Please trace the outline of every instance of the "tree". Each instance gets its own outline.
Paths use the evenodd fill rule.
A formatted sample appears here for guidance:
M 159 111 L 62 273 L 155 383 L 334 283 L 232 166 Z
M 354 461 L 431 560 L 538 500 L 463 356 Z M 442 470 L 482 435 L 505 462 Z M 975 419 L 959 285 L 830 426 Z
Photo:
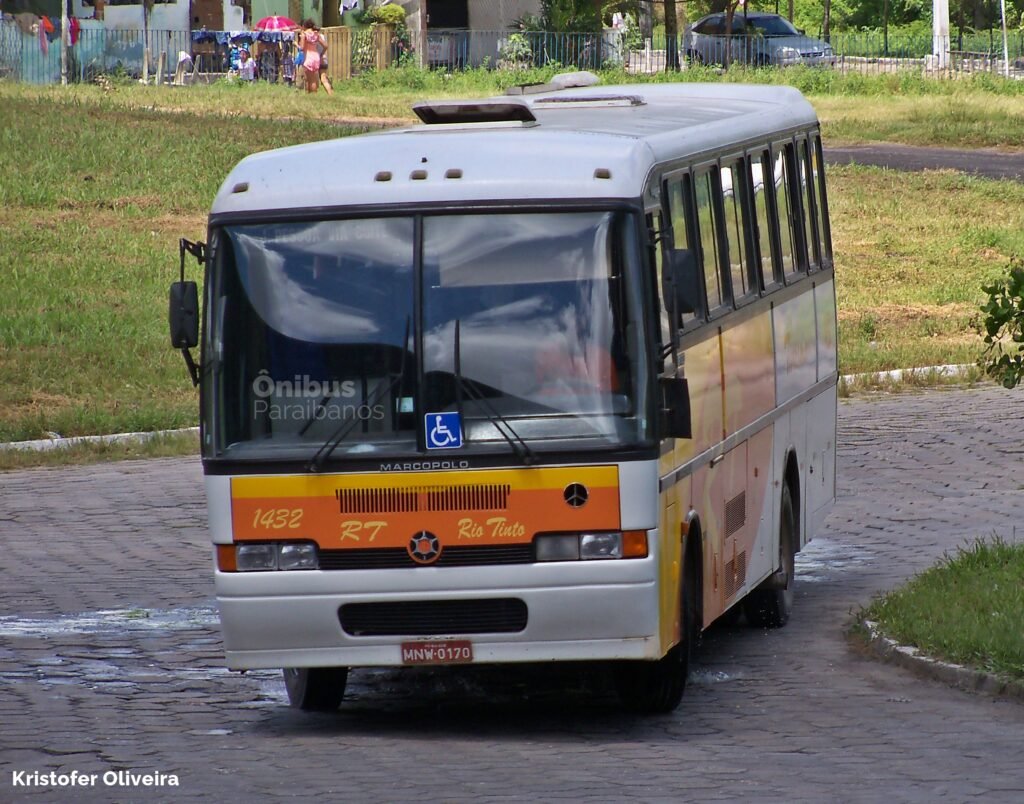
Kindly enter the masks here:
M 541 17 L 545 30 L 555 32 L 580 32 L 593 33 L 601 30 L 601 3 L 594 0 L 541 0 Z
M 666 71 L 678 71 L 680 67 L 678 48 L 678 21 L 675 0 L 664 0 L 665 14 L 666 58 Z
M 148 82 L 150 55 L 150 41 L 149 30 L 151 17 L 155 0 L 143 0 L 143 31 L 144 35 L 143 52 L 143 79 Z

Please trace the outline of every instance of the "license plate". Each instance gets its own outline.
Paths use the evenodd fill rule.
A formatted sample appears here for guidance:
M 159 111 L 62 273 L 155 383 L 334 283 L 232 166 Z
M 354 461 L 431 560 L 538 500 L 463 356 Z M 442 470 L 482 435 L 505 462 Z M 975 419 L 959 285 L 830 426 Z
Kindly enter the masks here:
M 468 640 L 434 640 L 432 641 L 413 641 L 401 643 L 401 656 L 403 665 L 428 665 L 469 663 L 473 661 L 473 654 L 472 643 Z

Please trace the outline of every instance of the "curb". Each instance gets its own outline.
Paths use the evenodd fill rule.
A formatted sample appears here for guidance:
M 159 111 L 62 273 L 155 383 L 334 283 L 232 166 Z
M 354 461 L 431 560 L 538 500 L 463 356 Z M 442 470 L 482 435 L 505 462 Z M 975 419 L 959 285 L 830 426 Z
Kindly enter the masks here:
M 875 381 L 889 380 L 898 381 L 905 379 L 936 376 L 943 377 L 957 377 L 962 376 L 972 369 L 976 368 L 976 364 L 952 364 L 926 367 L 922 367 L 863 373 L 859 374 L 844 375 L 840 378 L 848 383 L 864 380 Z
M 143 443 L 163 437 L 200 433 L 198 426 L 184 429 L 86 436 L 70 437 L 66 438 L 58 436 L 53 438 L 5 443 L 0 443 L 0 452 L 7 451 L 35 451 L 39 452 L 68 448 L 83 444 Z
M 895 664 L 923 676 L 940 681 L 964 690 L 999 697 L 1011 698 L 1024 702 L 1024 682 L 1002 678 L 986 672 L 932 658 L 924 654 L 916 647 L 901 645 L 881 632 L 877 622 L 862 619 L 860 623 L 868 633 L 866 645 L 876 657 Z

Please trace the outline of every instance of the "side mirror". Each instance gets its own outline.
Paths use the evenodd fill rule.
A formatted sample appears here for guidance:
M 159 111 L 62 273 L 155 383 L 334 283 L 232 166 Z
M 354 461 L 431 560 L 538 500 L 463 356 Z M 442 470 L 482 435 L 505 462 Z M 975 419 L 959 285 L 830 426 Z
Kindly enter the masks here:
M 702 309 L 700 302 L 700 286 L 697 262 L 693 251 L 688 249 L 673 249 L 668 252 L 668 258 L 663 275 L 663 302 L 669 314 L 695 313 Z
M 685 378 L 671 377 L 665 377 L 658 379 L 661 392 L 661 408 L 660 413 L 661 437 L 676 438 L 692 438 L 692 424 L 688 383 Z
M 172 347 L 178 349 L 189 349 L 198 345 L 199 339 L 199 308 L 197 283 L 190 281 L 179 281 L 171 284 L 169 298 L 169 320 L 171 343 Z

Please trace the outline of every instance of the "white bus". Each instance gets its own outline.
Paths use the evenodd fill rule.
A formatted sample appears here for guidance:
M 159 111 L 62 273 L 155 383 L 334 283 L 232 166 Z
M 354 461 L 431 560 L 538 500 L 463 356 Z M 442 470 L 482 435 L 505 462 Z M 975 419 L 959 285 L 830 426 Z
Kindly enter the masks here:
M 291 703 L 305 710 L 339 707 L 350 667 L 513 662 L 609 662 L 625 704 L 638 711 L 670 711 L 681 700 L 692 651 L 703 629 L 737 604 L 755 626 L 783 626 L 792 607 L 794 560 L 834 501 L 837 366 L 835 289 L 819 126 L 811 105 L 793 88 L 705 84 L 562 87 L 487 100 L 418 104 L 422 126 L 259 153 L 243 160 L 224 181 L 209 218 L 208 245 L 182 242 L 182 276 L 171 291 L 171 342 L 183 350 L 201 393 L 201 438 L 218 601 L 229 668 L 283 668 Z M 184 279 L 186 252 L 206 266 L 200 362 L 193 363 L 188 349 L 199 344 L 197 285 Z

